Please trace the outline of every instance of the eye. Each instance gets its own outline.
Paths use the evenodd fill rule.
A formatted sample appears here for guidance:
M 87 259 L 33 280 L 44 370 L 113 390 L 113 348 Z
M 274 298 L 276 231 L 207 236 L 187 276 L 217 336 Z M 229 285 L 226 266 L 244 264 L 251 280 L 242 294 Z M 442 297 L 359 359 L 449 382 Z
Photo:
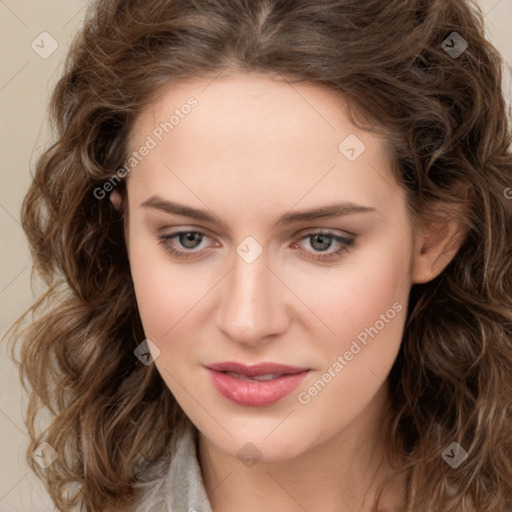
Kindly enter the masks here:
M 194 257 L 203 250 L 195 250 L 200 244 L 205 237 L 210 238 L 204 232 L 191 230 L 189 231 L 181 231 L 169 234 L 159 236 L 159 243 L 171 254 L 179 258 L 185 258 Z M 178 243 L 186 250 L 177 249 L 171 241 L 177 239 Z
M 308 257 L 311 259 L 321 261 L 328 261 L 339 258 L 343 253 L 348 252 L 351 247 L 355 246 L 355 238 L 344 237 L 332 232 L 321 231 L 307 234 L 301 238 L 302 241 L 307 240 L 309 241 L 309 245 L 313 248 L 313 252 L 309 251 L 305 251 L 312 253 Z M 330 250 L 334 242 L 340 246 L 336 250 Z M 296 243 L 292 246 L 297 247 Z
M 300 241 L 309 240 L 309 243 L 313 250 L 308 250 L 302 249 L 302 252 L 310 253 L 306 256 L 310 259 L 318 261 L 329 261 L 337 259 L 355 245 L 355 238 L 348 238 L 329 231 L 321 231 L 317 232 L 311 232 L 301 237 Z M 180 231 L 159 236 L 159 243 L 173 256 L 179 258 L 194 258 L 199 256 L 205 249 L 200 247 L 202 241 L 206 238 L 210 238 L 207 234 L 201 231 L 190 230 L 188 231 Z M 330 250 L 334 242 L 339 247 L 334 250 Z M 300 245 L 296 242 L 291 245 L 295 249 Z M 214 246 L 220 246 L 217 241 Z

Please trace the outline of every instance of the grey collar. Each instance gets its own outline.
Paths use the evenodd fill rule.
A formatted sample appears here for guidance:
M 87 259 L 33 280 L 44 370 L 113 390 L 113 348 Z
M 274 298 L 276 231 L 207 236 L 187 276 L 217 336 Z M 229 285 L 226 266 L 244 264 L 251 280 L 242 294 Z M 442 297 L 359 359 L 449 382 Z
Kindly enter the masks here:
M 176 449 L 174 453 L 166 479 L 165 487 L 166 505 L 165 512 L 212 512 L 212 510 L 205 490 L 200 469 L 196 447 L 196 433 L 195 429 L 192 425 L 188 425 L 184 431 L 182 436 L 177 439 L 176 444 Z

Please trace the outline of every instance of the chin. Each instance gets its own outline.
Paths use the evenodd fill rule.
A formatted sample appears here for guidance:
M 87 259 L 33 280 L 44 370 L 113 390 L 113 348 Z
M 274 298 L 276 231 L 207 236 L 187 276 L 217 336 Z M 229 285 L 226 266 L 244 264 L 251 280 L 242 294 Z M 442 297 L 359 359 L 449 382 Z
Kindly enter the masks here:
M 322 442 L 321 433 L 315 436 L 311 427 L 304 426 L 298 429 L 296 424 L 291 423 L 285 428 L 284 423 L 279 426 L 280 420 L 247 422 L 244 418 L 244 425 L 240 426 L 233 422 L 223 422 L 224 428 L 234 436 L 230 437 L 223 428 L 217 426 L 213 428 L 198 428 L 202 435 L 223 452 L 239 459 L 243 462 L 246 458 L 260 462 L 282 462 L 298 457 Z

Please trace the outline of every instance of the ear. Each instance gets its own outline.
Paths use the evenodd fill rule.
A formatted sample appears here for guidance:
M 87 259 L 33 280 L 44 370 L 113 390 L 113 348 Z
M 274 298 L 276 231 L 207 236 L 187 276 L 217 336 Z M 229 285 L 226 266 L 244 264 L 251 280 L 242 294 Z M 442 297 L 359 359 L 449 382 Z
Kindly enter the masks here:
M 438 220 L 429 222 L 421 227 L 415 241 L 411 279 L 414 284 L 426 283 L 437 277 L 452 260 L 460 248 L 465 238 L 466 230 L 459 222 L 446 216 L 445 220 Z
M 118 190 L 115 190 L 111 192 L 110 196 L 110 200 L 116 210 L 119 211 L 121 210 L 122 200 L 121 194 L 120 194 Z

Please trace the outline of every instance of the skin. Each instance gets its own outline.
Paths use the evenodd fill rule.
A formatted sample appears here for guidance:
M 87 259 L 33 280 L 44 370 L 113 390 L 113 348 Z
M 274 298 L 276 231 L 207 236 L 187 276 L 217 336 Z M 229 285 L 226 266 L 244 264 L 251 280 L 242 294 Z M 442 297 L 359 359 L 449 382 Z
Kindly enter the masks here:
M 416 232 L 407 213 L 405 195 L 392 176 L 389 149 L 385 140 L 356 128 L 348 121 L 339 96 L 321 86 L 303 83 L 290 85 L 263 75 L 238 72 L 227 76 L 174 83 L 138 118 L 130 133 L 129 148 L 135 152 L 158 125 L 194 95 L 199 103 L 127 176 L 128 216 L 126 238 L 136 296 L 145 334 L 161 351 L 154 363 L 179 404 L 200 432 L 199 458 L 207 495 L 215 512 L 277 510 L 370 511 L 374 503 L 375 486 L 390 470 L 379 435 L 388 398 L 385 383 L 400 346 L 406 315 L 406 305 L 412 284 L 426 282 L 440 273 L 457 251 L 455 222 L 426 225 Z M 212 385 L 204 365 L 235 360 L 249 365 L 269 361 L 312 369 L 302 386 L 273 405 L 262 407 L 241 406 L 224 399 Z M 366 328 L 372 326 L 397 302 L 402 308 L 307 405 L 298 401 L 298 393 L 305 392 L 349 349 L 353 340 Z M 285 213 L 322 206 L 337 201 L 348 201 L 376 209 L 335 218 L 312 220 L 279 227 L 277 220 Z M 326 263 L 312 259 L 324 253 L 318 242 L 304 235 L 322 230 L 357 240 L 355 245 Z M 206 209 L 216 218 L 213 224 L 140 205 L 154 195 L 195 208 Z M 167 243 L 177 249 L 194 253 L 190 259 L 177 259 L 159 241 L 159 237 L 182 230 L 206 232 L 193 244 L 177 237 Z M 337 148 L 349 134 L 355 134 L 367 147 L 355 161 L 349 161 Z M 250 235 L 264 251 L 253 263 L 246 262 L 235 250 Z M 262 458 L 249 468 L 236 455 L 249 442 L 256 446 Z M 399 482 L 382 499 L 379 510 L 394 510 L 402 498 Z M 115 208 L 121 208 L 121 197 L 116 190 L 110 196 Z M 334 240 L 326 252 L 331 254 L 341 246 Z

